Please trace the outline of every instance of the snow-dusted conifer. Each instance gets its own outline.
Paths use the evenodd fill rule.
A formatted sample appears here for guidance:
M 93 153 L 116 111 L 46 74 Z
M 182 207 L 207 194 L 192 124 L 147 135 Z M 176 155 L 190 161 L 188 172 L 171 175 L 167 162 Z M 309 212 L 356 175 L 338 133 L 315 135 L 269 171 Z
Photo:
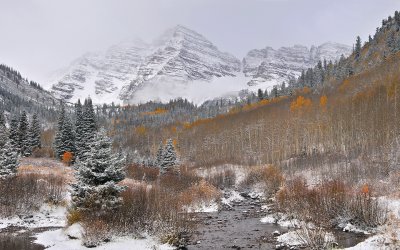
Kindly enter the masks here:
M 161 142 L 159 147 L 157 151 L 155 165 L 158 167 L 160 167 L 163 159 L 164 146 L 162 142 Z
M 37 114 L 33 114 L 31 125 L 28 132 L 29 145 L 29 149 L 30 153 L 36 148 L 41 148 L 41 130 L 39 122 L 37 116 Z
M 61 103 L 61 108 L 60 113 L 58 119 L 57 126 L 57 130 L 55 136 L 54 147 L 56 155 L 56 156 L 59 160 L 62 156 L 64 152 L 63 153 L 62 142 L 62 132 L 64 124 L 65 116 L 65 107 L 63 103 Z
M 81 161 L 79 160 L 76 164 L 77 171 L 76 174 L 77 183 L 72 185 L 72 198 L 73 206 L 79 210 L 85 210 L 89 209 L 95 212 L 101 213 L 108 210 L 111 210 L 119 206 L 122 199 L 120 195 L 124 188 L 116 184 L 125 178 L 124 168 L 124 157 L 120 154 L 112 154 L 112 144 L 110 139 L 106 134 L 105 130 L 101 129 L 95 136 L 90 145 L 90 150 L 85 160 Z
M 82 127 L 83 127 L 82 137 L 83 135 L 82 143 L 83 144 L 79 145 L 80 149 L 79 156 L 82 160 L 85 160 L 86 156 L 86 155 L 90 150 L 90 145 L 93 139 L 96 132 L 96 119 L 92 103 L 92 101 L 90 98 L 86 99 L 83 107 L 83 111 L 82 115 L 83 121 Z
M 17 151 L 13 146 L 10 141 L 11 140 L 7 140 L 2 148 L 1 147 L 0 154 L 0 178 L 5 178 L 13 176 L 16 174 L 18 165 L 18 155 Z
M 64 122 L 61 134 L 61 146 L 60 150 L 62 156 L 65 152 L 70 152 L 75 156 L 76 151 L 75 144 L 75 137 L 72 124 L 69 118 L 65 116 L 64 121 Z
M 13 117 L 11 120 L 10 125 L 10 131 L 9 136 L 10 142 L 13 148 L 18 151 L 18 147 L 19 143 L 18 144 L 19 139 L 18 132 L 18 125 L 19 125 L 17 117 Z
M 75 106 L 75 118 L 76 116 L 75 125 L 75 135 L 76 157 L 78 158 L 82 158 L 82 154 L 85 147 L 84 146 L 85 142 L 84 131 L 84 122 L 82 110 L 82 106 L 80 101 L 79 99 L 77 103 Z
M 4 146 L 9 137 L 9 134 L 6 126 L 5 123 L 4 113 L 2 112 L 0 112 L 0 149 Z
M 163 154 L 160 170 L 161 175 L 162 174 L 166 172 L 175 166 L 176 166 L 177 161 L 177 157 L 175 149 L 173 143 L 172 139 L 169 139 L 166 144 L 165 147 Z
M 24 110 L 21 116 L 20 116 L 18 132 L 18 144 L 21 156 L 27 156 L 30 154 L 29 149 L 30 148 L 28 136 L 28 128 L 29 126 L 26 113 Z

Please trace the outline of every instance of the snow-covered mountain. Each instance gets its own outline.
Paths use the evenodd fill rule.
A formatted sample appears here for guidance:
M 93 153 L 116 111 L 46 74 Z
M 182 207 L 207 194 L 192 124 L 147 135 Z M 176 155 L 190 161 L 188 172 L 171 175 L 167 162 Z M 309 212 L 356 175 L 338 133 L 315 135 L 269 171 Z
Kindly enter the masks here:
M 132 81 L 121 93 L 121 98 L 125 100 L 129 100 L 137 89 L 142 87 L 148 82 L 190 82 L 198 80 L 203 81 L 211 81 L 214 77 L 235 76 L 241 71 L 241 64 L 239 60 L 230 54 L 219 51 L 218 48 L 203 36 L 189 29 L 182 26 L 178 26 L 173 29 L 169 30 L 163 35 L 155 41 L 154 45 L 156 48 L 145 60 L 140 66 L 136 77 Z
M 137 90 L 143 87 L 148 83 L 169 82 L 189 82 L 197 80 L 210 81 L 215 77 L 234 76 L 240 72 L 241 68 L 240 60 L 229 54 L 222 52 L 202 35 L 182 26 L 178 26 L 168 31 L 150 45 L 136 40 L 116 45 L 103 53 L 87 54 L 73 62 L 53 84 L 50 90 L 58 97 L 72 101 L 90 95 L 94 101 L 104 102 L 119 101 L 129 101 Z
M 50 91 L 59 98 L 70 101 L 74 101 L 79 98 L 83 99 L 89 96 L 93 98 L 95 102 L 109 102 L 118 100 L 120 91 L 128 83 L 137 76 L 139 66 L 143 61 L 150 50 L 150 46 L 138 39 L 126 41 L 111 47 L 106 52 L 92 53 L 88 53 L 77 59 L 68 67 L 60 72 L 58 72 L 59 76 L 56 76 Z
M 166 101 L 170 98 L 184 97 L 196 101 L 202 101 L 224 95 L 229 91 L 230 95 L 243 89 L 269 88 L 295 77 L 299 76 L 302 70 L 316 65 L 319 60 L 337 60 L 342 54 L 347 55 L 352 51 L 349 46 L 333 43 L 326 43 L 320 46 L 308 48 L 304 46 L 285 47 L 275 50 L 269 47 L 259 50 L 251 50 L 242 61 L 230 54 L 221 51 L 211 42 L 202 35 L 183 26 L 176 26 L 166 32 L 153 42 L 149 44 L 137 39 L 115 45 L 103 52 L 86 54 L 76 60 L 52 81 L 51 91 L 55 96 L 72 102 L 90 96 L 96 103 L 109 102 L 144 102 L 150 100 Z
M 352 48 L 346 45 L 330 42 L 317 46 L 313 46 L 310 48 L 300 45 L 296 45 L 292 47 L 282 47 L 277 50 L 270 47 L 259 49 L 251 50 L 243 60 L 243 71 L 246 76 L 253 77 L 248 83 L 248 85 L 261 87 L 270 86 L 287 82 L 292 78 L 296 78 L 301 75 L 302 70 L 315 66 L 318 62 L 320 60 L 334 61 L 339 59 L 341 55 L 347 56 L 352 53 Z

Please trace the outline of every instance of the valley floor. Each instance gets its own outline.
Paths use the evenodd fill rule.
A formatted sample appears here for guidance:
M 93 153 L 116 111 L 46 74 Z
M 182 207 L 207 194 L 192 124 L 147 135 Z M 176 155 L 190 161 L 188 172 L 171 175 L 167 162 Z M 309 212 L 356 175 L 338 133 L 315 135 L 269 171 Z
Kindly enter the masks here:
M 229 190 L 221 191 L 223 195 L 219 201 L 188 208 L 193 212 L 197 213 L 195 217 L 199 223 L 199 225 L 189 240 L 188 249 L 286 249 L 304 244 L 295 232 L 300 222 L 286 219 L 284 215 L 276 216 L 271 201 L 262 196 L 254 190 L 245 192 L 236 188 Z M 37 250 L 47 249 L 56 250 L 66 249 L 75 250 L 88 249 L 81 244 L 82 230 L 78 223 L 66 228 L 66 208 L 69 199 L 67 194 L 66 202 L 62 205 L 43 205 L 38 212 L 0 219 L 0 250 L 16 249 Z M 394 196 L 378 198 L 387 203 L 390 216 L 387 224 L 380 227 L 374 232 L 365 232 L 349 225 L 345 225 L 343 229 L 333 230 L 333 236 L 340 247 L 348 249 L 397 249 L 400 236 L 400 196 Z M 103 250 L 126 249 L 174 249 L 171 245 L 161 244 L 154 238 L 149 236 L 138 239 L 127 237 L 114 237 L 111 241 L 94 248 Z M 58 162 L 46 159 L 24 159 L 20 169 L 20 173 L 62 174 L 72 179 L 72 169 Z M 239 177 L 237 181 L 241 181 L 240 170 L 236 169 Z

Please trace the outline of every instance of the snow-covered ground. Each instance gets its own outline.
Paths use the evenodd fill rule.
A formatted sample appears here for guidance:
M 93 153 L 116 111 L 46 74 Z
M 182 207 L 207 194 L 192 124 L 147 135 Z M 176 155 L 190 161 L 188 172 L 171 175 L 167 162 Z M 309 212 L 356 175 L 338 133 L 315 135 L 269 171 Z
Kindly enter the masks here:
M 201 202 L 193 204 L 189 206 L 184 206 L 183 209 L 189 213 L 207 213 L 218 212 L 219 207 L 217 202 L 215 201 L 212 201 L 208 202 Z
M 240 195 L 240 193 L 235 190 L 231 190 L 224 193 L 224 197 L 221 199 L 221 203 L 228 206 L 232 206 L 232 203 L 238 203 L 244 200 L 245 199 L 244 197 Z
M 51 206 L 46 204 L 41 207 L 39 211 L 32 214 L 26 215 L 15 216 L 10 218 L 4 218 L 0 219 L 0 229 L 6 228 L 10 226 L 14 226 L 30 228 L 53 227 L 64 227 L 66 223 L 66 208 L 59 206 Z
M 380 197 L 380 200 L 384 201 L 388 206 L 388 212 L 389 214 L 387 223 L 377 229 L 377 234 L 368 238 L 364 241 L 351 248 L 347 248 L 347 250 L 373 250 L 377 249 L 384 250 L 400 249 L 400 200 L 398 197 L 394 198 L 386 197 Z
M 55 230 L 51 230 L 37 234 L 36 237 L 35 243 L 40 244 L 44 246 L 49 250 L 83 250 L 87 249 L 86 247 L 81 245 L 81 239 L 71 239 L 66 233 L 65 229 L 57 229 Z M 141 250 L 150 249 L 166 250 L 175 249 L 167 244 L 161 245 L 155 240 L 150 237 L 143 239 L 137 239 L 126 237 L 118 237 L 109 242 L 99 246 L 93 249 L 110 250 L 135 249 Z

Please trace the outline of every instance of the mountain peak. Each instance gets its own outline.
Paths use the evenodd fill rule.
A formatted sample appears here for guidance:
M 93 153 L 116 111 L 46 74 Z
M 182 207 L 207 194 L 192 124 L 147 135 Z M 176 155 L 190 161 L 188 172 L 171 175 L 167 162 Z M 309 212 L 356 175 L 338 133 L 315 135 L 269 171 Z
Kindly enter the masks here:
M 276 50 L 269 47 L 259 50 L 251 50 L 243 60 L 244 64 L 243 66 L 245 75 L 253 78 L 248 84 L 252 86 L 256 85 L 260 88 L 269 88 L 275 85 L 289 82 L 291 79 L 296 78 L 301 74 L 302 70 L 313 67 L 321 60 L 333 61 L 338 60 L 341 55 L 349 55 L 352 51 L 350 46 L 332 42 L 327 42 L 317 46 L 308 47 L 303 45 L 296 45 L 289 47 L 282 47 Z

